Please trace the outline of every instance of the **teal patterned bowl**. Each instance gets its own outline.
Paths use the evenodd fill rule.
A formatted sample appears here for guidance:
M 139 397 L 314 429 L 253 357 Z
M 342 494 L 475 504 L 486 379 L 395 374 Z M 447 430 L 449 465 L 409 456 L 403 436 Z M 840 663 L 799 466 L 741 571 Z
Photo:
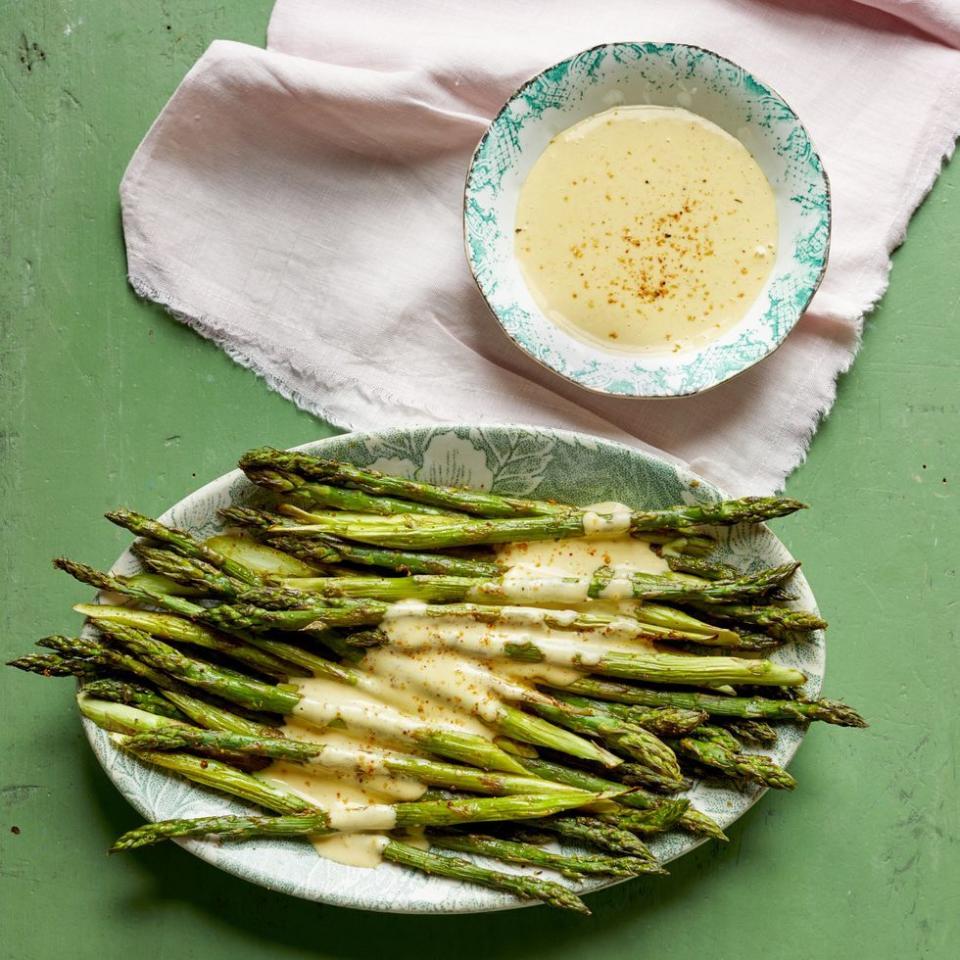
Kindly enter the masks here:
M 621 42 L 594 47 L 546 69 L 520 88 L 500 110 L 474 152 L 467 176 L 464 201 L 465 242 L 468 261 L 483 296 L 510 338 L 530 356 L 567 379 L 596 392 L 635 398 L 676 397 L 697 394 L 736 376 L 774 351 L 798 321 L 820 283 L 827 261 L 831 221 L 830 191 L 826 173 L 807 132 L 792 109 L 775 91 L 729 60 L 702 48 L 676 43 Z M 574 338 L 544 316 L 534 302 L 514 256 L 514 225 L 519 192 L 530 170 L 552 137 L 585 118 L 618 105 L 647 104 L 687 108 L 723 128 L 747 146 L 773 187 L 779 223 L 778 254 L 768 281 L 742 322 L 707 346 L 667 355 L 615 354 Z
M 576 433 L 523 426 L 461 426 L 407 428 L 333 437 L 298 448 L 320 456 L 346 459 L 393 474 L 440 484 L 465 485 L 523 497 L 554 498 L 581 505 L 614 498 L 649 509 L 717 500 L 722 494 L 709 483 L 662 460 L 626 446 Z M 307 841 L 291 839 L 225 843 L 208 840 L 185 840 L 181 845 L 210 864 L 269 889 L 328 904 L 386 912 L 436 914 L 503 910 L 528 905 L 502 893 L 415 873 L 389 863 L 370 870 L 321 859 Z M 117 748 L 105 732 L 84 719 L 83 726 L 98 759 L 118 790 L 148 820 L 252 812 L 248 807 L 152 767 Z M 221 530 L 218 509 L 248 501 L 255 488 L 235 469 L 187 496 L 160 518 L 203 538 Z M 721 530 L 717 557 L 746 570 L 786 563 L 792 558 L 782 543 L 765 525 Z M 735 791 L 699 781 L 688 796 L 725 829 L 745 813 L 765 792 L 754 784 Z M 803 694 L 818 696 L 825 669 L 824 635 L 818 631 L 808 642 L 788 644 L 772 653 L 772 660 L 801 670 L 809 677 Z M 685 833 L 673 832 L 650 840 L 651 849 L 665 862 L 680 857 L 705 841 Z M 782 724 L 776 744 L 766 751 L 779 765 L 789 763 L 804 737 L 804 729 L 794 724 Z M 802 573 L 791 582 L 800 607 L 816 610 L 815 600 Z M 578 883 L 547 875 L 585 894 L 620 881 L 598 880 Z M 128 549 L 112 567 L 116 573 L 132 573 L 140 568 L 136 557 Z M 496 868 L 516 872 L 523 870 L 498 863 Z

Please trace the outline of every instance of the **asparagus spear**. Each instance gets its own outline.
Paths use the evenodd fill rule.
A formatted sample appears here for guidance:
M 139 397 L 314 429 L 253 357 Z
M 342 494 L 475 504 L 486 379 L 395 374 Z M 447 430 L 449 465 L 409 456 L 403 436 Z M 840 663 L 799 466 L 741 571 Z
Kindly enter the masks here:
M 500 709 L 498 719 L 502 733 L 609 765 L 619 762 L 618 758 L 591 742 L 505 706 Z M 323 670 L 326 675 L 355 684 L 359 679 L 357 673 L 349 668 L 334 664 L 294 647 L 274 641 L 267 641 L 271 649 L 281 651 L 291 659 L 297 657 L 314 666 L 315 672 Z M 447 752 L 442 754 L 473 760 L 477 750 L 495 752 L 496 766 L 502 769 L 517 769 L 506 753 L 481 738 L 482 743 L 465 743 L 447 736 L 442 745 Z M 226 689 L 216 686 L 209 688 L 208 684 L 221 682 L 216 676 L 211 682 L 211 671 L 207 665 L 203 680 L 195 669 L 188 675 L 177 674 L 186 682 L 217 691 L 226 699 L 250 706 L 242 697 L 251 695 L 249 685 Z M 115 621 L 111 623 L 95 621 L 100 629 L 110 632 L 126 645 L 133 643 L 140 657 L 150 662 L 150 654 L 145 647 L 145 637 L 124 631 Z M 79 569 L 86 581 L 109 589 L 126 588 L 122 578 L 104 576 L 78 565 L 61 562 L 71 570 Z M 375 722 L 376 717 L 367 709 L 352 710 L 353 721 Z M 193 604 L 194 616 L 209 621 L 219 608 L 211 611 Z M 160 668 L 172 672 L 170 664 L 177 663 L 181 669 L 187 660 L 174 660 L 165 655 L 167 665 Z M 281 701 L 276 707 L 253 707 L 253 709 L 272 709 L 276 712 L 288 713 L 287 705 Z M 261 692 L 274 689 L 261 684 Z M 453 749 L 466 752 L 449 753 Z M 488 756 L 486 765 L 492 764 Z
M 500 731 L 507 736 L 519 741 L 552 749 L 575 757 L 600 763 L 608 767 L 617 766 L 622 762 L 621 758 L 593 742 L 566 730 L 562 726 L 525 713 L 512 707 L 501 705 L 497 710 L 496 722 Z
M 296 474 L 277 470 L 248 470 L 247 475 L 250 480 L 258 485 L 284 495 L 286 500 L 303 507 L 317 506 L 353 512 L 387 515 L 413 513 L 464 518 L 464 512 L 447 510 L 425 504 L 383 496 L 370 495 L 359 490 L 308 481 Z
M 69 662 L 82 661 L 90 670 L 75 674 L 81 676 L 105 670 L 111 670 L 129 673 L 162 689 L 170 688 L 183 689 L 183 686 L 162 672 L 126 653 L 112 648 L 97 640 L 90 638 L 71 638 L 60 635 L 53 635 L 38 640 L 38 645 L 54 650 Z
M 629 615 L 643 622 L 675 633 L 681 637 L 706 645 L 738 647 L 742 644 L 740 634 L 736 631 L 705 622 L 673 607 L 646 601 L 629 606 Z
M 533 639 L 531 633 L 521 644 L 509 635 L 486 635 L 478 639 L 456 625 L 445 631 L 441 625 L 416 638 L 403 638 L 403 649 L 440 646 L 488 658 L 503 658 L 563 666 L 603 675 L 660 683 L 704 685 L 711 684 L 746 683 L 757 685 L 800 686 L 806 677 L 797 670 L 767 660 L 726 657 L 701 657 L 653 652 L 622 653 L 585 647 L 581 652 L 554 638 Z M 213 607 L 205 613 L 211 623 L 221 622 L 244 627 L 267 624 L 295 629 L 297 624 L 342 622 L 341 617 L 371 620 L 385 617 L 387 612 L 374 602 L 321 611 L 260 611 L 247 607 Z M 506 608 L 502 614 L 493 614 L 464 605 L 452 605 L 433 608 L 424 605 L 408 610 L 429 616 L 469 616 L 487 623 L 539 623 L 569 627 L 596 615 L 577 614 L 573 611 L 541 611 L 523 608 Z M 376 636 L 379 643 L 397 643 L 381 630 Z M 576 687 L 576 681 L 566 689 L 575 692 L 591 693 L 589 686 Z M 370 645 L 369 632 L 361 635 L 360 644 Z
M 753 719 L 733 719 L 725 721 L 724 725 L 740 740 L 747 743 L 758 745 L 771 745 L 776 743 L 777 737 L 776 730 L 765 721 Z
M 705 721 L 707 715 L 705 711 L 685 709 L 677 707 L 638 708 L 566 694 L 558 690 L 555 697 L 563 703 L 578 709 L 608 714 L 630 725 L 643 728 L 658 736 L 676 737 L 690 733 Z
M 782 498 L 745 498 L 694 507 L 678 507 L 664 511 L 639 511 L 626 515 L 579 510 L 567 511 L 548 516 L 523 516 L 499 519 L 456 520 L 415 514 L 381 517 L 359 514 L 344 515 L 334 512 L 305 514 L 296 507 L 281 507 L 281 512 L 310 517 L 312 522 L 296 527 L 279 527 L 274 529 L 287 535 L 308 535 L 327 533 L 380 546 L 411 548 L 437 548 L 534 540 L 575 538 L 598 534 L 610 535 L 629 532 L 631 536 L 640 537 L 649 532 L 659 534 L 665 529 L 677 530 L 709 524 L 733 524 L 743 522 L 759 522 L 790 513 L 804 505 Z
M 520 761 L 529 773 L 541 779 L 547 779 L 582 789 L 601 792 L 613 786 L 611 782 L 584 771 L 537 758 L 525 758 Z M 677 822 L 678 826 L 688 832 L 699 835 L 704 835 L 725 841 L 727 838 L 720 828 L 711 818 L 689 806 L 682 814 Z M 616 798 L 621 805 L 639 810 L 649 810 L 654 809 L 664 802 L 663 798 L 646 792 L 641 788 L 636 788 Z
M 804 675 L 793 668 L 782 667 L 770 661 L 719 657 L 696 657 L 657 653 L 624 654 L 610 651 L 597 658 L 571 654 L 568 648 L 548 639 L 535 643 L 531 640 L 518 644 L 508 639 L 494 637 L 476 641 L 460 630 L 447 632 L 444 638 L 423 636 L 423 644 L 434 644 L 440 640 L 452 649 L 463 649 L 477 656 L 510 658 L 528 662 L 546 662 L 578 668 L 605 675 L 665 683 L 702 684 L 750 683 L 757 685 L 799 686 L 805 681 Z M 268 610 L 247 605 L 222 605 L 201 610 L 194 616 L 211 625 L 230 631 L 278 628 L 295 630 L 325 625 L 358 625 L 380 623 L 389 615 L 398 614 L 381 601 L 356 601 L 338 600 L 304 610 Z M 633 630 L 635 635 L 644 635 L 630 619 L 570 611 L 554 611 L 531 608 L 496 608 L 462 604 L 410 606 L 402 607 L 400 613 L 442 617 L 465 617 L 485 623 L 537 623 L 563 629 L 571 629 L 607 626 L 621 633 Z M 378 643 L 391 642 L 386 634 L 380 633 Z M 362 637 L 362 645 L 370 646 L 368 633 Z
M 72 652 L 77 656 L 61 656 L 56 654 L 27 656 L 11 661 L 9 665 L 48 677 L 75 676 L 85 680 L 84 692 L 102 698 L 98 703 L 108 700 L 127 705 L 131 696 L 137 696 L 137 704 L 155 714 L 178 719 L 185 716 L 210 729 L 230 731 L 255 736 L 271 729 L 263 717 L 255 721 L 225 710 L 207 701 L 198 700 L 183 692 L 173 680 L 121 652 L 111 650 L 93 640 L 52 637 L 41 641 Z M 161 688 L 159 694 L 169 702 L 166 712 L 154 697 L 148 702 L 144 694 L 132 694 L 121 689 L 135 687 L 145 691 L 149 689 L 111 678 L 99 678 L 102 669 L 125 670 L 169 686 Z
M 661 793 L 674 794 L 689 789 L 692 785 L 690 781 L 684 778 L 665 777 L 661 774 L 641 764 L 631 762 L 623 764 L 616 769 L 617 778 L 623 783 L 635 787 L 644 787 Z
M 505 874 L 479 867 L 466 861 L 431 854 L 390 839 L 381 853 L 385 860 L 425 872 L 507 891 L 526 899 L 539 899 L 552 905 L 584 912 L 587 908 L 569 891 L 560 885 L 525 875 Z M 306 809 L 302 798 L 268 782 L 210 758 L 203 759 L 184 753 L 146 753 L 138 754 L 140 759 L 180 774 L 197 782 L 280 813 L 293 814 L 302 812 Z
M 696 739 L 712 743 L 731 752 L 738 752 L 742 747 L 741 742 L 727 729 L 723 727 L 709 724 L 702 724 L 689 735 Z
M 158 574 L 146 572 L 141 572 L 129 576 L 129 582 L 135 587 L 151 591 L 155 593 L 181 597 L 195 597 L 204 595 L 204 591 L 195 589 Z
M 267 651 L 208 629 L 181 616 L 147 611 L 133 607 L 98 604 L 77 604 L 73 610 L 102 624 L 117 624 L 142 630 L 158 638 L 210 649 L 231 657 L 263 674 L 280 679 L 308 675 L 313 671 L 290 660 L 285 660 Z M 285 652 L 301 659 L 304 651 L 295 652 L 299 648 L 280 648 Z M 259 638 L 253 638 L 254 643 L 261 642 Z M 308 661 L 313 666 L 314 660 Z
M 283 586 L 326 598 L 355 597 L 393 601 L 407 599 L 441 602 L 463 601 L 495 604 L 524 603 L 534 599 L 543 604 L 566 603 L 574 596 L 584 599 L 627 598 L 645 600 L 670 599 L 679 602 L 694 598 L 707 604 L 762 597 L 796 570 L 797 564 L 787 565 L 729 581 L 694 583 L 639 572 L 616 576 L 610 568 L 599 568 L 592 577 L 545 577 L 527 580 L 511 577 L 484 580 L 479 578 L 429 575 L 401 577 L 331 577 L 284 579 Z M 216 588 L 215 577 L 190 577 L 184 571 L 202 568 L 176 557 L 159 564 L 149 559 L 153 554 L 162 561 L 163 551 L 140 551 L 151 568 L 174 579 L 183 577 L 190 586 Z M 674 630 L 654 632 L 679 639 L 701 640 L 702 634 Z M 259 591 L 253 590 L 246 595 L 254 602 Z M 722 632 L 714 629 L 708 638 Z M 234 588 L 233 595 L 243 593 Z
M 630 831 L 592 816 L 559 816 L 526 820 L 518 832 L 514 832 L 514 838 L 524 840 L 531 836 L 527 831 L 531 828 L 545 831 L 579 843 L 587 843 L 612 853 L 641 858 L 654 863 L 655 858 L 647 846 L 634 834 Z
M 734 579 L 742 575 L 734 566 L 706 559 L 684 555 L 674 555 L 662 554 L 672 572 L 694 575 L 709 580 Z
M 382 854 L 385 860 L 429 874 L 433 874 L 510 892 L 523 899 L 538 899 L 552 906 L 590 916 L 590 910 L 574 893 L 559 884 L 526 875 L 506 874 L 486 869 L 461 858 L 441 856 L 395 841 L 390 841 L 385 846 Z
M 525 741 L 559 750 L 582 758 L 597 761 L 609 766 L 618 763 L 619 759 L 595 744 L 536 718 L 521 713 L 504 705 L 499 711 L 498 720 L 502 733 Z M 180 564 L 192 565 L 198 568 L 198 575 L 213 581 L 222 579 L 213 568 L 199 569 L 201 561 L 188 561 L 165 552 L 146 549 L 143 554 L 152 562 L 159 563 L 157 554 L 165 554 L 173 566 Z M 204 616 L 203 610 L 199 607 L 196 616 Z M 357 676 L 351 675 L 352 682 L 357 683 Z M 341 671 L 346 668 L 335 668 L 330 664 L 330 670 L 336 669 Z M 224 589 L 228 591 L 233 589 L 227 584 Z M 104 626 L 108 631 L 110 626 Z
M 337 768 L 349 768 L 371 773 L 383 770 L 408 776 L 430 785 L 494 795 L 545 794 L 569 794 L 569 787 L 527 775 L 505 774 L 439 762 L 425 758 L 383 751 L 353 750 L 285 737 L 280 738 L 240 736 L 193 728 L 163 728 L 131 738 L 124 746 L 133 752 L 186 750 L 202 752 L 230 752 Z M 628 792 L 626 788 L 613 782 L 600 791 L 590 791 L 610 797 Z
M 668 799 L 645 811 L 620 809 L 614 812 L 598 814 L 599 818 L 605 822 L 629 831 L 643 837 L 648 837 L 667 832 L 680 821 L 689 808 L 689 801 L 685 799 Z
M 682 601 L 722 622 L 745 625 L 757 628 L 779 639 L 792 640 L 797 635 L 820 629 L 824 629 L 829 625 L 818 614 L 771 605 L 759 606 L 744 604 L 719 604 L 703 605 L 696 601 Z
M 262 448 L 247 452 L 240 460 L 240 468 L 250 476 L 261 470 L 279 471 L 299 475 L 305 479 L 326 482 L 362 491 L 377 496 L 389 496 L 422 504 L 489 517 L 514 517 L 561 514 L 570 508 L 550 502 L 508 497 L 462 488 L 438 486 L 388 475 L 340 461 L 326 460 L 301 453 Z
M 727 776 L 757 782 L 773 788 L 793 790 L 797 781 L 785 770 L 772 762 L 768 757 L 758 754 L 742 754 L 730 749 L 725 745 L 715 740 L 703 740 L 692 737 L 685 737 L 678 742 L 677 747 L 680 752 L 699 763 L 718 770 Z
M 133 736 L 141 734 L 150 734 L 169 729 L 190 729 L 189 725 L 181 720 L 116 701 L 101 699 L 84 689 L 77 694 L 77 704 L 82 715 L 103 729 L 112 733 Z
M 553 870 L 568 878 L 577 879 L 592 875 L 602 875 L 628 877 L 640 874 L 666 874 L 659 864 L 637 857 L 614 856 L 580 853 L 574 855 L 549 852 L 536 845 L 483 835 L 441 832 L 430 830 L 427 835 L 431 845 L 443 849 L 490 857 L 507 862 L 534 866 Z
M 226 656 L 271 678 L 282 680 L 295 676 L 302 676 L 310 672 L 293 660 L 284 659 L 256 646 L 261 640 L 237 639 L 203 627 L 180 617 L 145 611 L 130 607 L 121 607 L 101 605 L 83 605 L 73 609 L 101 622 L 118 623 L 147 631 L 164 638 L 209 649 Z M 300 660 L 303 656 L 293 648 L 290 652 Z
M 30 654 L 19 657 L 7 662 L 8 666 L 47 677 L 61 677 L 74 676 L 80 678 L 96 676 L 99 672 L 98 666 L 85 659 L 65 657 L 53 653 L 48 654 Z
M 380 567 L 404 574 L 441 574 L 485 578 L 499 577 L 504 571 L 497 562 L 433 553 L 420 553 L 368 547 L 322 535 L 311 538 L 269 532 L 270 528 L 283 527 L 283 518 L 278 515 L 248 508 L 231 507 L 220 511 L 222 517 L 229 522 L 254 529 L 276 547 L 310 563 L 324 565 L 346 563 L 368 567 Z
M 390 607 L 377 596 L 397 601 L 426 596 L 444 600 L 455 600 L 472 592 L 476 581 L 455 577 L 334 578 L 304 579 L 284 581 L 301 585 L 296 589 L 280 586 L 248 587 L 220 574 L 216 569 L 200 561 L 183 558 L 167 551 L 143 547 L 137 551 L 148 565 L 170 577 L 228 599 L 261 607 L 265 610 L 291 611 L 289 615 L 263 616 L 264 625 L 252 621 L 244 625 L 252 629 L 263 625 L 291 629 L 301 629 L 323 619 L 341 626 L 381 622 L 389 613 L 404 609 Z M 634 636 L 665 640 L 701 639 L 701 635 L 662 628 L 629 617 L 585 612 L 574 615 L 541 610 L 535 613 L 548 626 L 582 629 L 606 627 Z M 61 560 L 57 563 L 84 581 L 144 598 L 152 596 L 144 588 L 131 586 L 128 578 L 102 575 L 82 565 Z M 511 611 L 475 605 L 450 603 L 427 607 L 424 612 L 436 616 L 468 615 L 474 619 L 510 622 Z M 204 608 L 179 598 L 165 604 L 186 615 L 203 618 L 211 616 Z M 217 638 L 208 631 L 199 638 L 201 645 L 210 645 Z M 228 627 L 236 633 L 244 624 L 235 619 Z M 333 599 L 323 599 L 312 594 L 310 589 L 331 595 Z M 303 656 L 285 648 L 287 659 Z M 556 598 L 562 600 L 564 581 Z M 164 597 L 154 597 L 155 602 L 164 603 Z M 488 599 L 482 589 L 477 596 Z M 344 594 L 358 595 L 342 600 Z M 525 591 L 518 589 L 517 596 L 522 597 Z M 376 642 L 381 645 L 386 639 L 381 637 Z M 365 634 L 365 643 L 372 638 Z
M 102 573 L 86 565 L 58 557 L 53 564 L 79 580 L 99 589 L 125 594 L 144 602 L 159 605 L 195 621 L 205 616 L 205 608 L 182 598 L 157 594 L 131 583 L 130 578 Z M 240 630 L 225 630 L 239 637 L 247 647 L 254 648 L 302 668 L 313 674 L 326 676 L 347 683 L 354 683 L 355 679 L 349 668 L 332 662 L 300 647 L 270 638 L 253 635 Z M 97 605 L 82 605 L 74 608 L 97 618 L 102 622 L 131 623 L 132 615 L 116 613 L 127 608 L 109 608 L 110 612 L 101 614 L 105 607 Z M 169 639 L 186 640 L 187 634 L 181 631 L 181 636 L 170 635 Z M 154 621 L 154 626 L 146 626 L 147 630 L 163 630 L 161 625 Z M 201 642 L 203 635 L 193 632 L 194 642 Z M 288 667 L 287 675 L 298 672 L 292 667 Z M 254 655 L 245 650 L 248 659 Z M 89 613 L 92 606 L 96 613 Z
M 677 759 L 673 751 L 655 736 L 644 729 L 607 714 L 596 712 L 585 714 L 572 714 L 552 706 L 541 704 L 533 708 L 544 718 L 582 734 L 597 736 L 612 749 L 636 760 L 666 777 L 680 779 L 681 773 Z
M 136 707 L 150 713 L 185 722 L 189 719 L 182 711 L 156 691 L 148 687 L 127 681 L 110 678 L 97 678 L 84 684 L 83 691 L 91 697 Z
M 841 726 L 866 727 L 866 723 L 854 709 L 840 702 L 828 700 L 785 700 L 756 697 L 731 697 L 701 692 L 656 689 L 604 681 L 593 677 L 584 677 L 561 689 L 566 692 L 573 692 L 594 698 L 649 707 L 672 706 L 693 710 L 702 710 L 711 715 L 753 719 L 807 721 L 817 720 Z
M 380 830 L 409 827 L 458 825 L 464 823 L 524 820 L 546 816 L 595 802 L 603 797 L 571 790 L 565 794 L 539 795 L 535 794 L 486 798 L 464 797 L 456 800 L 403 802 L 395 804 L 374 804 L 333 814 L 318 808 L 298 814 L 284 814 L 277 816 L 219 816 L 190 819 L 176 819 L 145 824 L 122 835 L 111 848 L 111 852 L 134 849 L 174 838 L 217 836 L 224 840 L 236 841 L 259 837 L 325 836 L 345 831 Z
M 306 698 L 292 685 L 274 685 L 230 675 L 221 668 L 186 657 L 174 648 L 140 631 L 113 625 L 112 634 L 135 655 L 156 669 L 171 674 L 184 682 L 230 701 L 255 710 L 265 710 L 286 715 L 295 713 L 309 722 L 325 727 L 336 718 L 352 726 L 389 731 L 392 736 L 416 742 L 429 751 L 486 768 L 522 773 L 523 769 L 512 757 L 483 737 L 443 726 L 435 726 L 419 718 L 385 707 L 374 710 L 363 705 L 331 707 Z
M 224 555 L 248 566 L 265 580 L 269 581 L 279 577 L 292 577 L 317 576 L 316 566 L 302 558 L 292 556 L 288 553 L 244 534 L 227 533 L 210 537 L 206 543 Z
M 182 556 L 203 561 L 223 571 L 230 576 L 249 584 L 258 584 L 262 579 L 248 567 L 225 556 L 209 546 L 198 541 L 187 532 L 166 526 L 155 520 L 133 511 L 122 509 L 106 513 L 107 519 L 139 536 L 158 541 Z

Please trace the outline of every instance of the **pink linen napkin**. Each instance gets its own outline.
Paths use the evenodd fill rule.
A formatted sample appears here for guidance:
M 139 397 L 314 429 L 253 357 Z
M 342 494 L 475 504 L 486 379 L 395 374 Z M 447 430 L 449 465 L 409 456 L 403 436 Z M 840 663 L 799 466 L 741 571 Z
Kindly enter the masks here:
M 477 2 L 277 0 L 265 50 L 227 41 L 215 41 L 185 78 L 135 153 L 120 187 L 130 282 L 139 293 L 162 304 L 297 404 L 341 426 L 358 429 L 426 422 L 517 422 L 585 430 L 666 452 L 735 494 L 773 491 L 802 459 L 819 421 L 833 405 L 836 375 L 848 368 L 858 347 L 862 318 L 886 289 L 890 255 L 960 132 L 960 6 L 948 0 L 782 3 L 759 0 L 614 0 L 588 5 L 577 0 Z M 811 307 L 780 350 L 740 377 L 698 398 L 650 401 L 615 400 L 586 392 L 539 366 L 510 344 L 476 291 L 464 258 L 460 207 L 467 162 L 490 118 L 519 83 L 545 66 L 589 46 L 612 40 L 672 40 L 704 46 L 736 61 L 780 91 L 807 125 L 832 181 L 835 226 L 829 268 Z

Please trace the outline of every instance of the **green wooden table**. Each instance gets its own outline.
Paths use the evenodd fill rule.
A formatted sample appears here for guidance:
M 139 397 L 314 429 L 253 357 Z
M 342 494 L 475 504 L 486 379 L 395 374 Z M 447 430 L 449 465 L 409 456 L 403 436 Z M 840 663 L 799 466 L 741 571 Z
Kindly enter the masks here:
M 9 960 L 219 958 L 517 957 L 796 958 L 944 958 L 955 955 L 960 907 L 956 738 L 958 733 L 957 571 L 960 393 L 960 165 L 945 171 L 896 257 L 890 291 L 868 324 L 862 355 L 787 492 L 815 505 L 801 520 L 778 528 L 805 567 L 832 627 L 826 692 L 847 696 L 873 723 L 865 732 L 814 727 L 792 768 L 802 784 L 794 795 L 769 795 L 733 829 L 730 845 L 704 847 L 677 864 L 666 882 L 633 881 L 590 898 L 592 922 L 539 909 L 463 918 L 405 918 L 338 910 L 278 896 L 217 872 L 173 846 L 107 860 L 108 841 L 139 820 L 100 771 L 79 730 L 69 683 L 44 682 L 7 670 L 0 678 L 0 956 Z M 126 286 L 116 187 L 131 152 L 177 83 L 213 37 L 261 43 L 271 2 L 4 0 L 0 4 L 0 478 L 2 483 L 0 640 L 6 660 L 44 634 L 77 626 L 68 606 L 90 592 L 51 570 L 48 559 L 62 552 L 100 565 L 112 560 L 128 537 L 96 517 L 117 504 L 155 513 L 230 466 L 241 451 L 257 444 L 291 445 L 334 432 L 283 400 L 209 344 L 133 297 Z

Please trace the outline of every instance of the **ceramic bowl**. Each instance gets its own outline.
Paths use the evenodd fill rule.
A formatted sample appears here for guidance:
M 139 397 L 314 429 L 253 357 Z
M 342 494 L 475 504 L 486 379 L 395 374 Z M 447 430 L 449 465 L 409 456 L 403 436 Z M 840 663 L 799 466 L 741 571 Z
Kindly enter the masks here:
M 468 261 L 480 290 L 508 336 L 530 356 L 567 379 L 596 392 L 634 398 L 676 397 L 697 394 L 736 376 L 774 351 L 795 325 L 819 285 L 827 260 L 832 217 L 827 174 L 804 126 L 780 95 L 736 64 L 708 50 L 677 43 L 622 42 L 594 47 L 544 70 L 517 91 L 496 116 L 474 152 L 467 176 L 464 201 L 465 242 Z M 528 290 L 514 255 L 514 226 L 519 193 L 526 177 L 552 137 L 581 120 L 614 106 L 640 104 L 683 107 L 708 119 L 739 139 L 749 150 L 773 187 L 779 223 L 778 255 L 767 283 L 741 323 L 707 346 L 664 355 L 616 354 L 573 337 L 543 315 Z
M 660 508 L 679 503 L 707 502 L 722 496 L 711 484 L 639 450 L 576 433 L 519 427 L 417 427 L 325 439 L 299 448 L 326 457 L 342 458 L 393 474 L 443 484 L 467 485 L 522 497 L 551 497 L 580 505 L 615 498 L 639 507 Z M 509 895 L 410 871 L 388 863 L 369 870 L 321 859 L 307 841 L 291 839 L 234 843 L 199 840 L 180 841 L 185 848 L 216 867 L 271 889 L 322 903 L 387 912 L 433 914 L 502 910 L 526 905 Z M 146 820 L 251 812 L 250 808 L 152 767 L 117 749 L 104 732 L 84 719 L 85 731 L 102 766 L 120 791 Z M 221 530 L 217 509 L 248 500 L 255 488 L 235 469 L 186 497 L 164 514 L 161 520 L 204 538 Z M 719 557 L 746 570 L 781 564 L 792 559 L 784 546 L 765 526 L 723 530 L 719 544 Z M 695 784 L 690 799 L 725 828 L 745 813 L 764 791 L 750 786 L 739 792 Z M 773 653 L 773 660 L 803 670 L 809 678 L 804 693 L 818 695 L 824 674 L 824 637 L 816 633 L 809 643 L 787 645 Z M 656 855 L 667 862 L 686 853 L 703 841 L 684 833 L 671 833 L 650 841 Z M 797 750 L 805 731 L 786 723 L 770 756 L 785 765 Z M 815 601 L 802 574 L 791 584 L 801 606 L 815 610 Z M 136 558 L 128 550 L 116 561 L 113 571 L 127 574 L 139 569 Z M 585 894 L 610 884 L 601 880 L 578 884 L 556 878 Z

